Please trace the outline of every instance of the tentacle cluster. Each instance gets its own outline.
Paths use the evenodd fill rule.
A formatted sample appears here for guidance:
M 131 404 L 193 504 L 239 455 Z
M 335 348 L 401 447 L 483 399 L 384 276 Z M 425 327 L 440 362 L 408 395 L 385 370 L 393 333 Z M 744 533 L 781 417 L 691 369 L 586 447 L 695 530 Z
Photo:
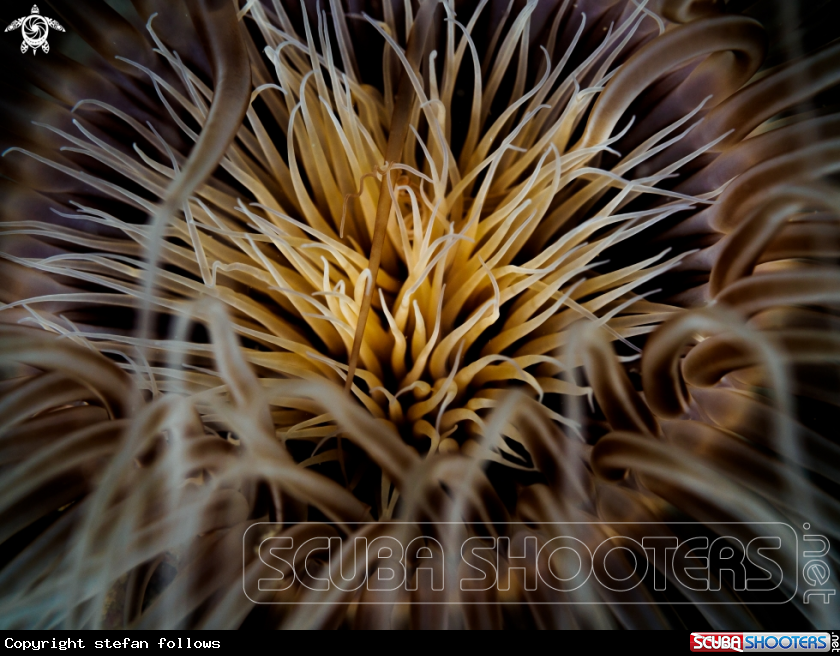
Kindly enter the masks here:
M 22 544 L 1 573 L 0 614 L 9 625 L 238 626 L 255 612 L 240 590 L 242 533 L 257 519 L 286 522 L 288 536 L 353 534 L 352 522 L 379 520 L 656 521 L 680 515 L 701 521 L 811 521 L 837 536 L 837 444 L 819 428 L 796 421 L 802 398 L 836 413 L 837 195 L 830 182 L 838 160 L 836 115 L 798 113 L 800 103 L 834 85 L 840 66 L 838 46 L 759 74 L 767 43 L 759 22 L 697 2 L 528 2 L 497 17 L 489 0 L 467 9 L 454 2 L 384 3 L 382 16 L 350 15 L 339 0 L 308 10 L 279 2 L 194 1 L 183 15 L 162 2 L 137 1 L 147 37 L 115 12 L 64 7 L 62 18 L 110 62 L 98 72 L 58 59 L 74 75 L 71 89 L 46 75 L 40 83 L 54 100 L 24 96 L 10 114 L 2 237 L 3 298 L 0 355 L 7 373 L 0 412 L 2 538 Z M 671 621 L 659 612 L 638 612 L 607 604 L 533 614 L 541 626 L 653 626 Z M 416 624 L 501 622 L 497 605 L 459 615 L 431 612 L 406 618 Z M 271 613 L 269 623 L 340 623 L 333 607 Z M 744 613 L 700 606 L 711 625 L 756 622 Z M 392 622 L 378 607 L 360 605 L 349 614 L 361 626 Z M 246 549 L 245 577 L 258 578 L 266 565 Z M 596 544 L 611 532 L 602 524 L 578 536 Z M 123 34 L 119 53 L 102 33 L 109 30 Z M 177 573 L 161 594 L 155 588 L 168 569 Z M 292 600 L 278 591 L 264 600 Z

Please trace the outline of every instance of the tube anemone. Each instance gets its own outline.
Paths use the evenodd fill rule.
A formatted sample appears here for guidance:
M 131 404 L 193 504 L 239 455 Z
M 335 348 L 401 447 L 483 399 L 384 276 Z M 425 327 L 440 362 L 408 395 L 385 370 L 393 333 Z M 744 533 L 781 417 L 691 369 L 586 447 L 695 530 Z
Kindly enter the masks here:
M 825 99 L 840 77 L 840 45 L 817 43 L 787 61 L 760 22 L 718 2 L 607 0 L 502 3 L 441 1 L 365 3 L 204 0 L 135 0 L 120 13 L 103 3 L 55 1 L 54 12 L 91 47 L 82 64 L 58 52 L 24 60 L 14 96 L 4 93 L 2 261 L 0 443 L 0 618 L 7 627 L 469 626 L 648 627 L 683 625 L 644 580 L 628 599 L 608 592 L 553 608 L 519 581 L 506 593 L 335 592 L 329 605 L 309 606 L 314 592 L 300 586 L 245 596 L 242 584 L 272 575 L 255 540 L 383 536 L 389 527 L 410 538 L 422 522 L 466 521 L 468 534 L 551 539 L 560 528 L 592 548 L 619 531 L 641 540 L 643 522 L 655 522 L 670 537 L 681 520 L 703 535 L 721 521 L 740 522 L 743 541 L 757 536 L 749 522 L 809 523 L 832 538 L 840 537 L 840 449 L 829 429 L 837 416 L 838 198 L 833 182 L 840 162 L 840 123 Z M 685 593 L 708 627 L 747 629 L 774 619 L 727 586 Z M 796 603 L 803 626 L 825 626 L 825 608 Z M 779 562 L 796 564 L 797 552 L 785 548 Z M 265 535 L 248 529 L 271 521 Z

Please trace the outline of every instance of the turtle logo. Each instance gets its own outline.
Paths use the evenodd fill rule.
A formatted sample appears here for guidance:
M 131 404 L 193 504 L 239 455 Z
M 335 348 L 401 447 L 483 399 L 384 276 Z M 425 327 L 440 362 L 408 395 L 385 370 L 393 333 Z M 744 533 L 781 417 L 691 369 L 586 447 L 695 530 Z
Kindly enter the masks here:
M 21 27 L 23 39 L 21 46 L 21 52 L 25 53 L 32 47 L 33 56 L 37 52 L 38 48 L 42 48 L 45 53 L 49 53 L 49 45 L 47 41 L 48 32 L 50 28 L 63 32 L 66 30 L 55 20 L 42 16 L 37 5 L 33 5 L 30 15 L 15 20 L 4 30 L 7 32 Z

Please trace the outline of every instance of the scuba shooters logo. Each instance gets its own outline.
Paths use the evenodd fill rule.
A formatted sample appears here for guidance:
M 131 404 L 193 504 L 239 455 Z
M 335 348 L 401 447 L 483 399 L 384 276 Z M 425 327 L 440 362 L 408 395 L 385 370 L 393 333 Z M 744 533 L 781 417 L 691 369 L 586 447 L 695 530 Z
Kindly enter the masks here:
M 725 587 L 738 593 L 748 591 L 754 604 L 782 605 L 791 601 L 797 596 L 798 539 L 791 525 L 777 523 L 711 523 L 703 527 L 708 533 L 680 539 L 672 532 L 682 524 L 644 523 L 543 523 L 531 526 L 516 522 L 494 525 L 494 535 L 479 525 L 459 522 L 391 523 L 382 525 L 362 522 L 340 527 L 305 522 L 292 525 L 259 522 L 249 527 L 243 536 L 243 590 L 252 602 L 262 604 L 310 604 L 393 603 L 396 597 L 409 604 L 432 596 L 436 603 L 452 604 L 528 602 L 535 592 L 543 596 L 541 604 L 655 604 L 660 602 L 636 594 L 639 585 L 656 592 L 677 591 L 687 599 L 668 604 L 732 604 L 717 593 Z M 482 593 L 492 590 L 503 594 L 505 601 L 488 602 Z
M 744 633 L 725 633 L 695 632 L 690 635 L 690 648 L 692 652 L 782 652 L 791 653 L 828 652 L 832 651 L 832 645 L 835 640 L 835 636 L 828 632 Z
M 50 51 L 47 37 L 51 28 L 61 32 L 65 31 L 64 27 L 53 19 L 42 16 L 37 5 L 33 5 L 30 15 L 14 20 L 4 31 L 8 32 L 20 28 L 23 39 L 20 52 L 25 54 L 31 47 L 34 56 L 40 47 L 46 54 Z

